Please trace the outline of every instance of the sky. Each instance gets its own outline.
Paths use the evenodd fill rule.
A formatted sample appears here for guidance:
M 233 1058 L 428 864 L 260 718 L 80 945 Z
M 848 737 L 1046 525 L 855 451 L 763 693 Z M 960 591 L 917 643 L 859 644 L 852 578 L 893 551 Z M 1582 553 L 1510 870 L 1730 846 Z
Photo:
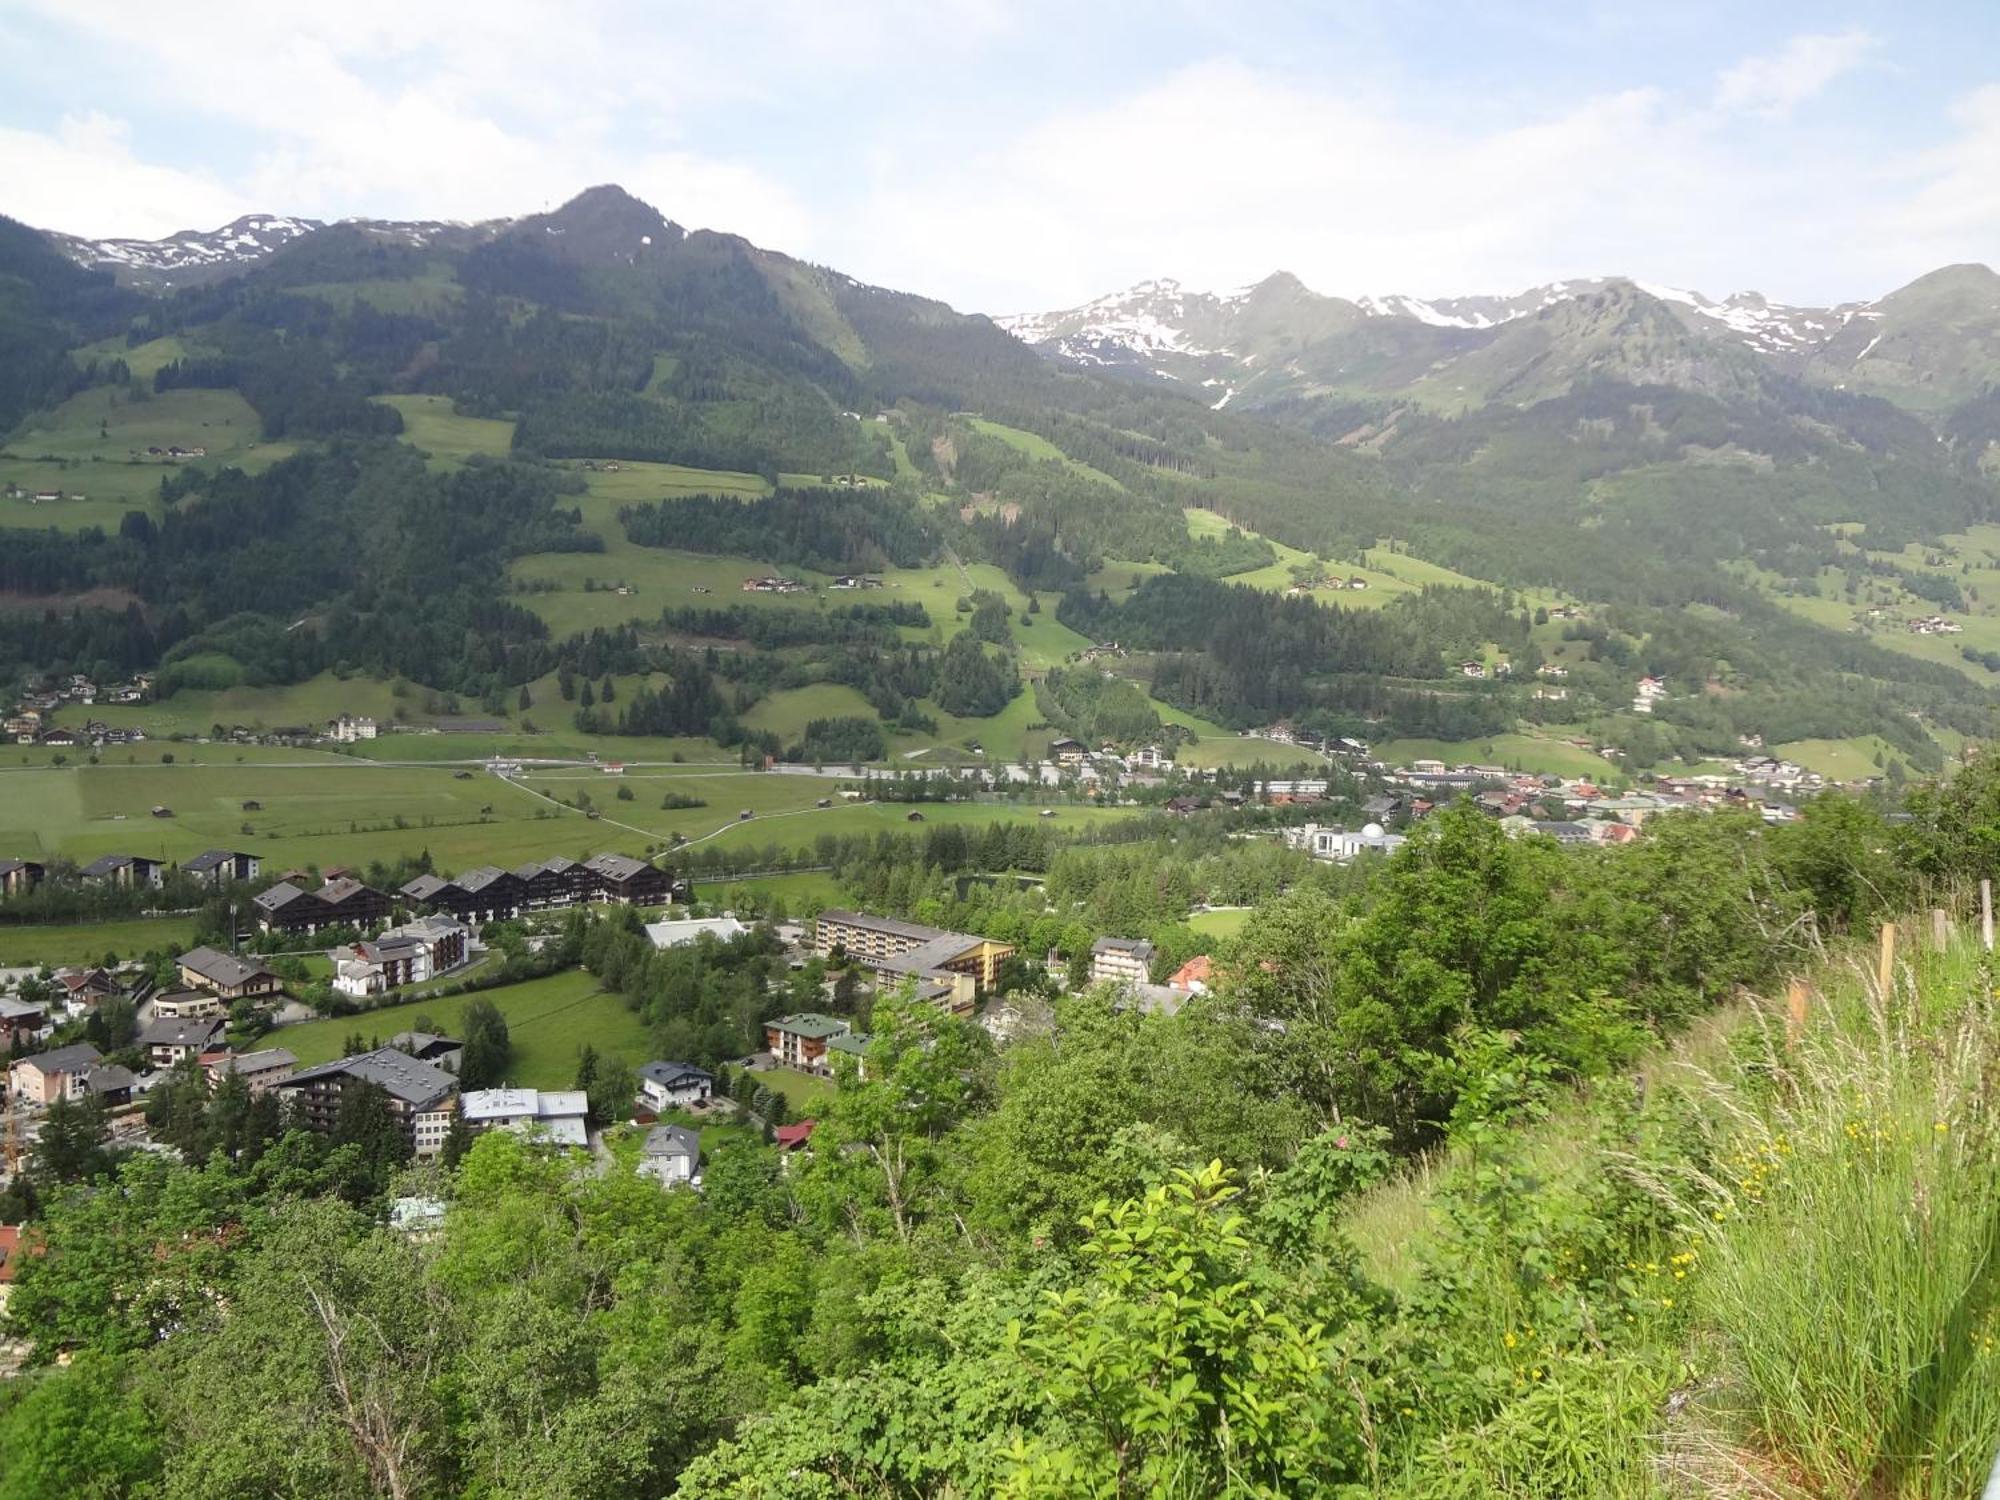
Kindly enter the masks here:
M 617 182 L 686 226 L 723 229 L 862 278 L 994 314 L 1065 307 L 1150 277 L 1221 291 L 1284 268 L 1331 295 L 1505 293 L 1561 277 L 1620 274 L 1720 295 L 1751 287 L 1779 301 L 1820 304 L 1874 297 L 1944 263 L 2000 259 L 2000 5 L 1908 0 L 1901 4 L 1403 0 L 1150 0 L 845 0 L 564 0 L 350 0 L 311 7 L 288 0 L 0 0 L 0 54 L 10 61 L 0 104 L 0 214 L 88 236 L 156 237 L 258 211 L 317 217 L 489 219 L 546 210 L 593 183 Z

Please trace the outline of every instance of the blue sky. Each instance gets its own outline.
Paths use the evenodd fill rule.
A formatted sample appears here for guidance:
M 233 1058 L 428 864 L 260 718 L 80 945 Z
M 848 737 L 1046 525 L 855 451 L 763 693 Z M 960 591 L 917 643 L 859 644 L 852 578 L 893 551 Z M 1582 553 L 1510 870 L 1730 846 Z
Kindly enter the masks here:
M 1621 273 L 1721 294 L 1749 286 L 1784 301 L 1872 297 L 1942 262 L 2000 256 L 2000 7 L 1981 5 L 1330 3 L 1307 5 L 933 0 L 689 3 L 353 0 L 337 7 L 186 0 L 167 11 L 130 0 L 8 0 L 0 19 L 11 87 L 0 98 L 0 211 L 76 233 L 148 235 L 218 224 L 241 212 L 478 219 L 548 208 L 591 182 L 618 181 L 686 224 L 727 229 L 861 276 L 992 312 L 1050 308 L 1157 275 L 1212 289 L 1240 285 L 1281 267 L 1339 294 L 1507 291 L 1561 276 Z

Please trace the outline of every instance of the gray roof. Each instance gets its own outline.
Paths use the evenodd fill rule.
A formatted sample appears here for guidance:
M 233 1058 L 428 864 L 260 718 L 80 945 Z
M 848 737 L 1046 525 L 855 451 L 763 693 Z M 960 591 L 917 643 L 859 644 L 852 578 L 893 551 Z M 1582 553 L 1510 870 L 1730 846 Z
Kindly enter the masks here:
M 86 878 L 106 876 L 134 864 L 152 864 L 158 862 L 127 854 L 107 854 L 98 858 L 83 868 L 80 874 Z
M 389 1045 L 396 1050 L 421 1059 L 427 1054 L 440 1055 L 445 1052 L 462 1050 L 464 1043 L 441 1034 L 433 1034 L 407 1030 L 392 1037 Z
M 226 1073 L 255 1073 L 278 1067 L 296 1066 L 296 1055 L 286 1048 L 270 1048 L 247 1053 L 227 1056 L 212 1064 L 216 1071 Z
M 175 1019 L 157 1018 L 147 1024 L 138 1035 L 138 1044 L 143 1047 L 165 1046 L 188 1047 L 206 1047 L 226 1026 L 221 1017 Z
M 668 1124 L 654 1126 L 648 1133 L 643 1144 L 643 1155 L 651 1157 L 676 1156 L 698 1162 L 700 1151 L 699 1136 L 697 1132 L 684 1126 Z
M 75 1043 L 21 1060 L 45 1074 L 55 1072 L 73 1072 L 102 1061 L 102 1054 L 90 1043 Z
M 289 882 L 282 881 L 252 898 L 255 904 L 267 911 L 276 911 L 305 896 L 305 892 Z
M 642 1080 L 655 1083 L 663 1087 L 671 1087 L 685 1079 L 694 1078 L 712 1082 L 712 1075 L 706 1071 L 692 1065 L 674 1061 L 651 1061 L 639 1069 L 639 1075 Z
M 350 877 L 342 877 L 338 879 L 327 881 L 316 894 L 320 900 L 330 904 L 341 902 L 356 894 L 370 893 L 370 889 L 360 882 Z
M 446 886 L 448 882 L 434 874 L 427 873 L 418 875 L 400 887 L 400 893 L 414 900 L 423 901 L 429 899 Z
M 469 894 L 475 893 L 498 881 L 508 878 L 510 873 L 492 866 L 482 866 L 455 876 L 453 883 L 461 890 Z
M 1155 950 L 1149 940 L 1104 936 L 1096 939 L 1092 946 L 1092 953 L 1121 952 L 1144 958 L 1150 958 Z
M 105 1093 L 120 1090 L 130 1090 L 136 1083 L 136 1076 L 123 1066 L 112 1064 L 100 1064 L 89 1069 L 85 1078 L 86 1089 L 93 1093 Z
M 279 1086 L 294 1087 L 330 1078 L 349 1077 L 377 1084 L 393 1097 L 414 1108 L 424 1108 L 450 1095 L 457 1088 L 457 1080 L 449 1073 L 392 1048 L 383 1048 L 301 1070 Z
M 38 862 L 12 858 L 0 859 L 0 876 L 11 874 L 24 869 L 40 869 L 45 868 Z
M 834 909 L 820 912 L 819 921 L 852 926 L 927 943 L 937 938 L 948 935 L 941 929 L 896 918 L 876 916 L 851 910 Z M 978 939 L 966 938 L 968 943 Z
M 647 862 L 620 854 L 607 852 L 594 855 L 584 862 L 587 867 L 599 874 L 615 880 L 627 880 L 650 868 Z
M 225 849 L 210 849 L 182 863 L 182 870 L 198 873 L 205 873 L 240 859 L 254 859 L 255 856 Z
M 179 964 L 221 988 L 239 987 L 259 975 L 270 975 L 271 971 L 260 963 L 204 946 L 179 956 Z

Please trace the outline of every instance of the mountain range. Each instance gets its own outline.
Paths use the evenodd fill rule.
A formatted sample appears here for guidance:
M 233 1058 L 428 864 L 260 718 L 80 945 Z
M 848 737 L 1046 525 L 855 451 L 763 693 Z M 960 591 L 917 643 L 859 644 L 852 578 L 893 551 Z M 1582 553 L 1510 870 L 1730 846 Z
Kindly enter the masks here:
M 2000 277 L 1982 266 L 1946 266 L 1872 302 L 1809 309 L 1742 292 L 1722 300 L 1616 277 L 1561 282 L 1509 296 L 1333 298 L 1284 273 L 1221 296 L 1157 280 L 1064 312 L 991 320 L 711 230 L 692 230 L 608 184 L 544 213 L 472 223 L 314 220 L 266 213 L 155 242 L 88 240 L 0 220 L 0 479 L 19 492 L 88 490 L 103 511 L 76 513 L 77 542 L 48 545 L 8 586 L 33 597 L 169 588 L 149 527 L 177 558 L 236 546 L 179 495 L 218 481 L 148 469 L 148 454 L 199 450 L 202 471 L 421 444 L 441 470 L 510 459 L 539 486 L 620 464 L 715 472 L 719 490 L 843 483 L 853 503 L 624 515 L 623 500 L 658 501 L 651 469 L 619 482 L 620 508 L 535 511 L 521 537 L 489 536 L 457 600 L 468 613 L 508 581 L 552 581 L 525 553 L 701 551 L 677 523 L 702 515 L 710 549 L 761 567 L 802 562 L 834 574 L 950 557 L 988 565 L 1089 639 L 1157 643 L 1135 667 L 1155 700 L 1236 727 L 1285 712 L 1345 726 L 1462 738 L 1532 713 L 1572 731 L 1714 755 L 1748 734 L 1784 740 L 1872 733 L 1917 764 L 1940 750 L 1925 724 L 1976 733 L 2000 684 L 2000 580 L 1957 539 L 2000 514 Z M 1338 643 L 1287 635 L 1284 661 L 1256 655 L 1284 621 L 1245 617 L 1230 644 L 1187 632 L 1251 606 L 1194 587 L 1236 582 L 1350 615 L 1335 564 L 1368 574 L 1392 555 L 1419 580 L 1498 592 L 1447 604 L 1407 579 L 1381 612 L 1395 629 Z M 166 648 L 226 675 L 255 654 L 260 672 L 306 671 L 319 657 L 230 624 L 283 563 L 324 562 L 286 532 L 220 590 L 221 567 L 187 575 Z M 443 629 L 416 663 L 373 636 L 346 655 L 494 703 L 569 647 L 520 615 L 506 662 L 443 650 Z M 1523 635 L 1573 664 L 1562 710 L 1432 682 L 1469 654 Z M 743 645 L 778 662 L 735 696 L 748 705 L 773 681 L 853 680 L 899 722 L 922 692 L 795 646 Z M 366 568 L 288 584 L 282 625 L 295 596 L 367 619 Z M 660 605 L 561 604 L 541 590 L 526 615 L 658 626 Z M 1711 689 L 1627 722 L 1632 666 Z M 1601 605 L 1587 641 L 1517 614 L 1524 599 Z M 1943 603 L 1965 615 L 1964 644 L 1887 628 Z M 357 548 L 394 548 L 403 534 L 373 511 Z M 54 647 L 24 636 L 0 660 L 46 666 Z M 149 448 L 119 437 L 150 422 Z M 314 524 L 353 525 L 338 506 Z
M 1150 280 L 1066 310 L 1001 318 L 1000 325 L 1056 361 L 1198 387 L 1213 406 L 1271 407 L 1300 400 L 1405 398 L 1428 409 L 1459 413 L 1496 401 L 1524 407 L 1561 391 L 1578 378 L 1602 376 L 1724 394 L 1746 394 L 1767 374 L 1782 374 L 1834 389 L 1873 393 L 1935 417 L 1986 393 L 2000 374 L 2000 277 L 1982 264 L 1940 268 L 1876 300 L 1823 308 L 1777 304 L 1752 291 L 1723 298 L 1620 277 L 1569 280 L 1505 296 L 1339 298 L 1316 293 L 1287 272 L 1227 294 L 1192 291 L 1171 280 Z

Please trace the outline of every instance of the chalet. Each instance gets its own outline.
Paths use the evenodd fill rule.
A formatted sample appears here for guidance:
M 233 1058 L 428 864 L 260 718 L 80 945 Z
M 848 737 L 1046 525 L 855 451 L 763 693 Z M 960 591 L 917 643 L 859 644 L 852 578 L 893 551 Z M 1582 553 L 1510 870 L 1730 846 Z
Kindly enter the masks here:
M 522 906 L 528 910 L 542 910 L 568 906 L 585 897 L 589 883 L 582 873 L 584 867 L 575 861 L 559 856 L 542 861 L 523 865 L 512 872 L 521 887 Z
M 298 1102 L 301 1120 L 318 1133 L 330 1135 L 338 1118 L 342 1097 L 350 1084 L 369 1083 L 378 1086 L 387 1097 L 389 1107 L 419 1158 L 431 1158 L 441 1152 L 456 1112 L 456 1079 L 452 1074 L 392 1048 L 381 1048 L 298 1071 L 273 1085 Z
M 178 957 L 177 964 L 180 982 L 185 988 L 208 990 L 226 1000 L 277 995 L 282 988 L 282 979 L 260 963 L 209 947 L 200 947 Z
M 639 1070 L 639 1098 L 650 1110 L 659 1111 L 702 1103 L 710 1098 L 713 1086 L 712 1075 L 692 1065 L 673 1061 L 654 1061 L 646 1064 Z
M 1487 677 L 1487 667 L 1482 661 L 1468 659 L 1460 662 L 1458 667 L 1463 677 L 1474 679 L 1483 679 Z
M 94 967 L 61 971 L 54 977 L 66 1005 L 72 1013 L 92 1009 L 105 1000 L 124 993 L 124 987 L 106 969 Z
M 64 747 L 73 747 L 82 743 L 80 736 L 74 731 L 61 728 L 46 730 L 40 737 L 40 743 L 47 746 Z
M 373 927 L 387 919 L 392 905 L 389 897 L 347 876 L 328 881 L 315 891 L 305 891 L 289 882 L 282 882 L 253 898 L 261 928 L 266 931 L 309 933 L 329 926 Z
M 697 1184 L 700 1155 L 699 1133 L 682 1125 L 656 1125 L 645 1137 L 637 1170 L 639 1174 L 653 1179 L 665 1187 Z
M 147 886 L 156 887 L 162 883 L 163 866 L 160 861 L 129 854 L 106 854 L 85 866 L 78 872 L 81 878 L 89 882 L 128 888 Z
M 46 867 L 38 862 L 10 858 L 0 860 L 0 898 L 9 898 L 26 894 L 36 888 L 45 877 Z
M 461 873 L 439 887 L 429 902 L 462 922 L 476 924 L 513 918 L 525 905 L 525 894 L 522 883 L 514 873 L 491 866 L 483 866 Z
M 594 898 L 629 905 L 664 905 L 671 896 L 672 881 L 667 873 L 645 861 L 614 853 L 601 853 L 583 862 Z
M 1049 758 L 1058 764 L 1065 765 L 1078 765 L 1085 761 L 1089 754 L 1087 747 L 1077 740 L 1065 737 L 1053 740 L 1049 747 Z
M 587 1095 L 581 1090 L 552 1091 L 518 1088 L 498 1088 L 466 1092 L 461 1101 L 461 1110 L 469 1128 L 478 1134 L 497 1129 L 522 1134 L 539 1143 L 574 1148 L 588 1148 Z
M 979 994 L 995 986 L 1001 965 L 1016 952 L 1012 945 L 967 934 L 951 932 L 893 918 L 882 918 L 845 910 L 822 911 L 815 923 L 815 948 L 821 957 L 831 957 L 836 950 L 875 972 L 916 978 L 921 992 L 955 1013 L 970 1013 Z
M 214 885 L 255 879 L 261 868 L 261 860 L 255 855 L 239 851 L 211 849 L 183 862 L 181 868 L 184 873 Z
M 1204 954 L 1190 959 L 1172 974 L 1167 981 L 1168 987 L 1184 994 L 1205 994 L 1213 981 L 1213 962 L 1211 956 Z
M 179 1019 L 157 1017 L 140 1030 L 137 1042 L 155 1068 L 168 1068 L 189 1057 L 198 1059 L 207 1052 L 227 1050 L 224 1040 L 227 1025 L 219 1016 L 201 1018 Z
M 1091 982 L 1142 984 L 1149 981 L 1151 964 L 1156 951 L 1149 940 L 1102 936 L 1092 943 L 1089 975 Z
M 295 1054 L 285 1048 L 270 1048 L 241 1054 L 224 1054 L 204 1059 L 203 1067 L 213 1086 L 219 1086 L 224 1078 L 231 1075 L 243 1077 L 253 1095 L 260 1095 L 291 1077 L 296 1069 L 297 1061 Z
M 823 1073 L 827 1071 L 827 1044 L 832 1038 L 849 1032 L 851 1028 L 846 1021 L 822 1013 L 806 1012 L 783 1017 L 765 1023 L 766 1048 L 780 1064 L 804 1071 Z
M 775 1127 L 772 1133 L 774 1145 L 783 1153 L 793 1153 L 805 1147 L 809 1142 L 816 1128 L 816 1120 L 804 1120 L 792 1124 Z
M 416 876 L 399 888 L 398 894 L 414 905 L 432 905 L 436 900 L 438 895 L 449 883 L 443 878 L 429 872 Z

